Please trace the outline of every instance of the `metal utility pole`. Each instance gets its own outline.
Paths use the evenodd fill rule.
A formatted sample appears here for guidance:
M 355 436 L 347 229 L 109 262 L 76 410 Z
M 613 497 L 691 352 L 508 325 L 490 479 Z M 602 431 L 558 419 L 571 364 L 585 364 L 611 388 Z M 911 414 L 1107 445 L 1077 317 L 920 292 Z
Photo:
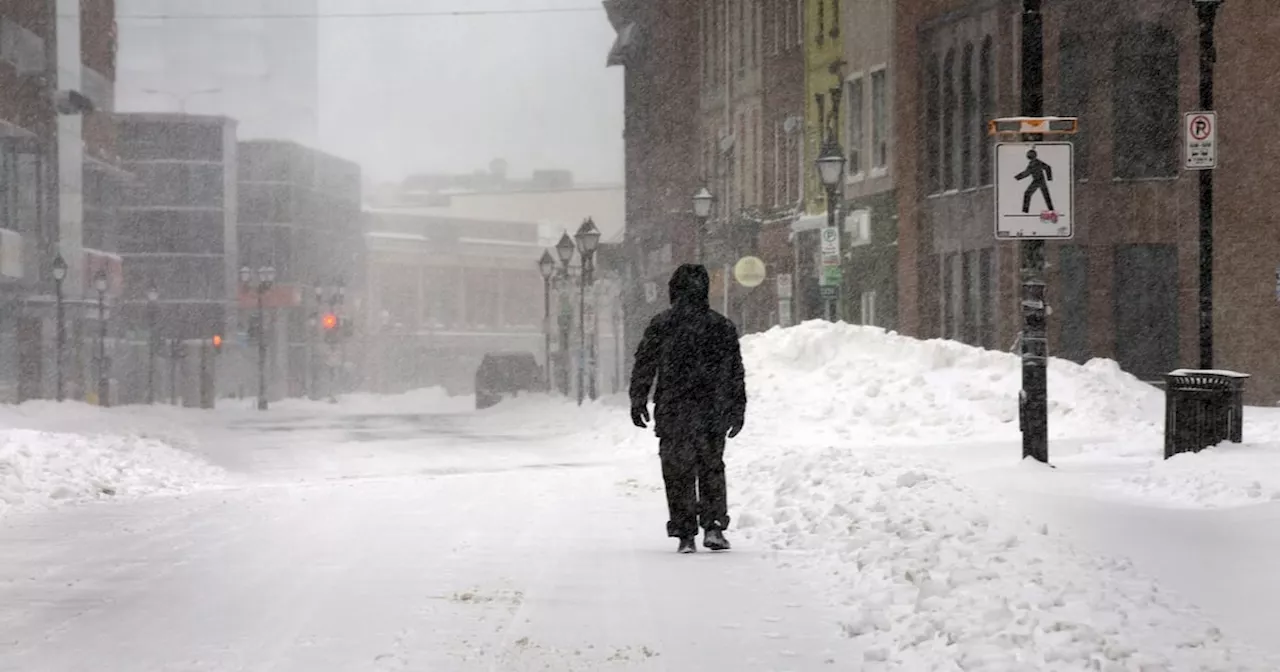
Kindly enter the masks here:
M 1199 182 L 1199 365 L 1202 370 L 1214 368 L 1213 328 L 1213 170 L 1200 170 Z M 1199 87 L 1200 109 L 1204 111 L 1212 111 L 1214 106 L 1214 67 L 1216 60 L 1215 31 L 1216 16 L 1223 0 L 1193 0 L 1199 18 L 1199 58 L 1200 78 Z
M 1022 385 L 1020 409 L 1023 444 L 1023 458 L 1031 457 L 1043 463 L 1048 463 L 1047 370 L 1047 342 L 1045 292 L 1045 240 L 1032 239 L 1021 241 L 1022 317 Z M 1043 17 L 1041 11 L 1042 0 L 1023 0 L 1021 62 L 1021 114 L 1025 117 L 1039 117 L 1043 115 Z M 1041 133 L 1023 133 L 1023 142 L 1040 142 L 1043 138 Z

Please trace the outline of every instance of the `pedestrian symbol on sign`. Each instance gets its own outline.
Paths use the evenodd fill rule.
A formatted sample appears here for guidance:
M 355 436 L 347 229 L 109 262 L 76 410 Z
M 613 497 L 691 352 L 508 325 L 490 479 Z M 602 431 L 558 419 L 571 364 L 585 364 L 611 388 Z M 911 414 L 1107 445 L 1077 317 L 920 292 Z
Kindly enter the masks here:
M 1040 160 L 1035 149 L 1030 149 L 1026 155 L 1029 161 L 1027 167 L 1014 178 L 1019 181 L 1030 177 L 1031 181 L 1024 194 L 1022 212 L 1029 213 L 1032 198 L 1036 191 L 1041 192 L 1048 211 L 1054 211 L 1052 197 L 1047 182 L 1053 179 L 1052 167 Z
M 1069 239 L 1073 237 L 1074 221 L 1072 146 L 1066 142 L 1018 142 L 1014 143 L 997 143 L 995 162 L 996 184 L 996 239 Z

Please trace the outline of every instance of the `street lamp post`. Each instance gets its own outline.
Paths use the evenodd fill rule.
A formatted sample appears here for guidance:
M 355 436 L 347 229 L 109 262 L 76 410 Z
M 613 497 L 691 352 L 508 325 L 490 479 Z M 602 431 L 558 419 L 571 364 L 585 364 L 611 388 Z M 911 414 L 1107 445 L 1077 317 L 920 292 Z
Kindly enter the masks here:
M 590 386 L 590 398 L 595 401 L 596 394 L 594 363 L 595 352 L 594 341 L 589 345 L 586 340 L 586 316 L 585 312 L 587 288 L 593 284 L 594 263 L 593 258 L 601 235 L 591 218 L 586 218 L 575 235 L 582 264 L 579 323 L 580 339 L 580 364 L 578 374 L 578 404 L 582 405 L 584 397 L 584 380 L 588 361 L 593 366 L 587 381 Z
M 1213 211 L 1214 196 L 1213 170 L 1201 170 L 1199 177 L 1199 358 L 1201 369 L 1212 369 L 1214 365 L 1213 330 Z M 1198 13 L 1199 35 L 1199 61 L 1200 77 L 1199 86 L 1200 110 L 1205 112 L 1214 111 L 1214 66 L 1216 62 L 1215 27 L 1217 14 L 1224 0 L 1191 0 Z
M 243 267 L 240 271 L 240 277 L 242 284 L 256 292 L 257 302 L 257 312 L 258 362 L 259 384 L 257 408 L 263 411 L 268 410 L 268 404 L 266 372 L 267 347 L 264 299 L 266 293 L 274 283 L 275 275 L 275 269 L 269 266 L 259 267 L 256 273 L 248 267 Z
M 562 320 L 560 326 L 560 349 L 563 374 L 561 378 L 561 393 L 567 397 L 569 393 L 569 324 L 567 315 L 570 311 L 566 304 L 562 303 Z M 556 253 L 561 263 L 559 274 L 562 289 L 570 286 L 570 266 L 575 250 L 575 243 L 565 231 L 556 246 Z
M 552 370 L 550 357 L 551 349 L 551 281 L 556 268 L 556 262 L 549 251 L 545 251 L 539 261 L 539 269 L 544 281 L 544 379 L 545 389 L 549 393 L 551 389 L 551 374 Z
M 703 263 L 704 249 L 707 223 L 713 203 L 714 197 L 704 185 L 693 197 L 693 208 L 697 223 L 695 257 L 697 263 Z
M 837 191 L 843 179 L 846 161 L 843 151 L 833 133 L 829 133 L 819 156 L 815 161 L 820 179 L 826 191 L 827 201 L 827 227 L 836 228 Z M 833 302 L 827 298 L 824 302 L 824 309 L 827 321 L 833 321 Z
M 148 309 L 148 371 L 147 394 L 147 404 L 155 404 L 155 370 L 157 335 L 156 331 L 157 325 L 157 312 L 158 290 L 153 286 L 147 291 Z
M 104 407 L 109 405 L 109 384 L 106 354 L 107 325 L 106 316 L 106 293 L 108 285 L 106 273 L 100 270 L 95 276 L 94 284 L 98 295 L 99 334 L 98 353 L 98 399 L 99 405 Z
M 52 272 L 55 283 L 56 319 L 55 369 L 56 373 L 55 389 L 56 399 L 59 403 L 65 400 L 64 364 L 65 337 L 64 298 L 63 284 L 67 275 L 68 267 L 62 256 L 58 254 L 52 262 Z

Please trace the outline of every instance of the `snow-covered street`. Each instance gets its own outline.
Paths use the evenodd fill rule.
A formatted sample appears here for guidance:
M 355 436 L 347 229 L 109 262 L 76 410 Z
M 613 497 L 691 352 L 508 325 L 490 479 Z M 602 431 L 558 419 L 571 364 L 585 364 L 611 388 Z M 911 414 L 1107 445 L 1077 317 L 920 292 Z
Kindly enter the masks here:
M 677 556 L 665 536 L 662 496 L 631 477 L 654 466 L 634 455 L 619 457 L 607 445 L 591 451 L 546 432 L 532 439 L 505 434 L 477 415 L 324 415 L 281 411 L 289 420 L 265 423 L 235 418 L 230 427 L 208 430 L 230 465 L 254 459 L 257 472 L 222 487 L 189 496 L 165 496 L 9 516 L 0 531 L 0 667 L 7 670 L 381 670 L 820 669 L 827 661 L 851 663 L 857 646 L 839 634 L 838 615 L 803 573 L 778 569 L 776 552 L 750 549 L 723 555 Z
M 732 552 L 681 557 L 664 531 L 666 516 L 654 437 L 631 426 L 620 398 L 583 406 L 534 395 L 476 413 L 471 401 L 429 390 L 398 397 L 356 396 L 335 404 L 288 400 L 262 414 L 234 401 L 211 413 L 162 407 L 113 409 L 35 404 L 0 410 L 0 670 L 819 670 L 1276 670 L 1279 582 L 1268 572 L 1280 559 L 1275 521 L 1280 505 L 1280 418 L 1273 409 L 1249 409 L 1245 444 L 1159 460 L 1160 394 L 1102 361 L 1083 366 L 1054 361 L 1050 379 L 1053 470 L 1017 461 L 1016 358 L 948 342 L 920 342 L 868 328 L 813 323 L 743 339 L 750 401 L 747 430 L 728 448 Z

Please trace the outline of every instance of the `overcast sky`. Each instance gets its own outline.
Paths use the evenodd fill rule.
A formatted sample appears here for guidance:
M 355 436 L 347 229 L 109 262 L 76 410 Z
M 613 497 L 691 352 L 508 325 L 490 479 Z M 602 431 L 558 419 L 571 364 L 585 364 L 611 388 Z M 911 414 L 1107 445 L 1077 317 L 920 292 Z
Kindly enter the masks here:
M 535 168 L 571 168 L 578 182 L 622 181 L 622 69 L 604 67 L 615 34 L 602 10 L 583 13 L 321 19 L 321 141 L 327 150 L 358 161 L 372 180 L 398 180 L 409 173 L 427 171 L 467 172 L 486 167 L 492 158 L 507 158 L 513 175 L 526 175 Z M 321 0 L 321 14 L 586 7 L 599 9 L 600 0 Z

